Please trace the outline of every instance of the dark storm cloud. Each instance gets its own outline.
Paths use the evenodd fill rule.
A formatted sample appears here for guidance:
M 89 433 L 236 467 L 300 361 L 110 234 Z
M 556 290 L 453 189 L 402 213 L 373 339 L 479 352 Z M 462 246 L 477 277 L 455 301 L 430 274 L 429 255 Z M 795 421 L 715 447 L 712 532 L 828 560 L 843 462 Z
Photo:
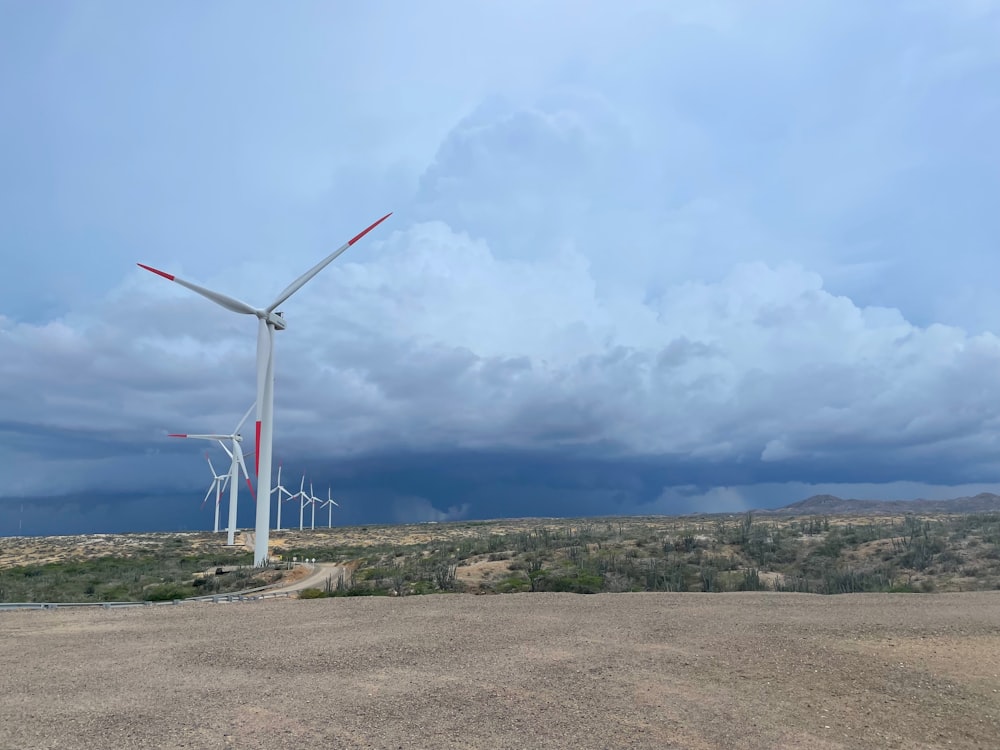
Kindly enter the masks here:
M 529 23 L 499 7 L 397 9 L 398 27 L 373 23 L 375 9 L 301 9 L 282 17 L 282 36 L 266 13 L 247 12 L 241 37 L 218 46 L 229 12 L 174 10 L 155 21 L 138 7 L 121 16 L 77 5 L 46 17 L 19 11 L 11 21 L 15 43 L 0 51 L 0 82 L 15 104 L 0 126 L 0 158 L 9 200 L 0 201 L 0 239 L 7 248 L 0 274 L 0 501 L 67 492 L 194 492 L 205 483 L 204 445 L 172 444 L 165 432 L 229 431 L 254 398 L 254 324 L 134 267 L 140 260 L 258 305 L 385 209 L 395 216 L 287 302 L 288 329 L 277 336 L 275 456 L 346 483 L 376 518 L 390 519 L 569 513 L 568 508 L 672 509 L 712 503 L 734 509 L 769 498 L 756 485 L 806 491 L 823 483 L 914 482 L 960 484 L 997 477 L 1000 415 L 993 376 L 1000 364 L 996 303 L 998 156 L 996 5 L 883 3 L 874 11 L 832 1 L 770 11 L 731 3 L 652 3 L 579 13 L 567 2 L 534 6 Z M 348 48 L 328 46 L 333 28 Z M 371 57 L 374 32 L 385 54 Z

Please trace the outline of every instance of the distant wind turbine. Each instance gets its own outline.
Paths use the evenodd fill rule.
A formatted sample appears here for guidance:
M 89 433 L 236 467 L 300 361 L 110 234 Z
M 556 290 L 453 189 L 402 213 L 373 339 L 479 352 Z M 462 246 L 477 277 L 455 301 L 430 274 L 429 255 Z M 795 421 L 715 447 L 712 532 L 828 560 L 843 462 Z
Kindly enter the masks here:
M 229 514 L 227 529 L 227 545 L 234 546 L 237 516 L 238 488 L 239 472 L 241 468 L 252 497 L 254 492 L 243 457 L 240 430 L 254 408 L 252 404 L 231 434 L 227 435 L 217 434 L 171 434 L 167 437 L 190 439 L 214 440 L 220 444 L 231 460 L 229 476 L 230 484 Z M 230 441 L 231 449 L 226 445 L 225 441 Z M 218 518 L 218 505 L 215 513 Z
M 219 528 L 221 496 L 230 477 L 230 473 L 218 474 L 214 467 L 206 450 L 205 457 L 213 476 L 213 480 L 200 507 L 204 507 L 212 493 L 215 492 L 214 527 L 214 533 L 219 533 Z
M 281 531 L 281 506 L 283 501 L 289 500 L 296 496 L 281 485 L 281 478 L 282 464 L 279 462 L 277 481 L 277 485 L 270 491 L 277 496 L 277 512 L 276 531 Z M 284 499 L 283 495 L 288 495 Z
M 335 506 L 339 508 L 339 504 L 335 502 L 332 498 L 332 491 L 328 486 L 328 499 L 324 505 L 326 505 L 328 509 L 328 528 L 332 528 L 332 507 Z
M 300 276 L 281 292 L 273 302 L 264 308 L 256 308 L 237 299 L 206 288 L 141 263 L 137 265 L 199 294 L 233 312 L 256 316 L 258 321 L 257 360 L 257 380 L 256 451 L 255 470 L 258 478 L 256 510 L 254 566 L 262 566 L 267 563 L 269 552 L 271 473 L 273 425 L 274 348 L 274 331 L 286 329 L 284 315 L 276 309 L 335 259 L 373 229 L 389 217 L 390 213 L 375 222 Z
M 315 528 L 315 515 L 316 507 L 320 500 L 314 495 L 313 486 L 310 482 L 310 490 L 309 497 L 311 508 L 311 529 L 314 530 Z
M 303 477 L 300 486 L 300 490 L 297 496 L 300 502 L 300 523 L 299 530 L 302 531 L 304 527 L 304 509 L 306 505 L 310 500 L 309 496 L 304 491 L 305 474 Z

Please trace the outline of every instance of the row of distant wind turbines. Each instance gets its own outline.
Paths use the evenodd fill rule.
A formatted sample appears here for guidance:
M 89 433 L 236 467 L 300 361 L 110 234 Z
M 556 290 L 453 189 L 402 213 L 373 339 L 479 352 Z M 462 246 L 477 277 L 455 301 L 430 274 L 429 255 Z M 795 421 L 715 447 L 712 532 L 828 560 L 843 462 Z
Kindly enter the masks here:
M 253 409 L 252 405 L 230 435 L 216 434 L 202 434 L 172 433 L 167 437 L 216 441 L 230 459 L 230 469 L 222 474 L 217 472 L 207 451 L 205 457 L 212 475 L 212 481 L 200 507 L 204 508 L 214 491 L 215 496 L 214 519 L 214 533 L 220 533 L 220 512 L 223 494 L 228 484 L 230 492 L 227 530 L 227 545 L 234 546 L 237 520 L 239 477 L 241 470 L 253 497 L 253 487 L 248 474 L 241 445 L 242 439 L 240 430 Z M 311 517 L 310 528 L 315 529 L 316 507 L 328 509 L 328 528 L 332 528 L 332 508 L 341 506 L 332 498 L 332 489 L 328 487 L 328 497 L 326 501 L 316 496 L 311 481 L 308 494 L 305 490 L 305 475 L 301 476 L 300 491 L 294 494 L 281 484 L 282 467 L 279 462 L 277 485 L 270 490 L 270 495 L 276 495 L 277 511 L 275 531 L 282 531 L 281 514 L 283 502 L 298 500 L 300 509 L 299 530 L 305 529 L 304 514 L 306 506 L 311 506 Z
M 299 530 L 305 530 L 304 512 L 307 505 L 311 507 L 310 529 L 315 529 L 316 508 L 328 508 L 328 528 L 332 528 L 333 522 L 332 508 L 341 506 L 332 497 L 332 488 L 328 487 L 328 497 L 325 501 L 315 495 L 312 481 L 309 485 L 309 493 L 305 492 L 305 475 L 302 476 L 299 492 L 293 493 L 281 484 L 281 475 L 282 467 L 279 463 L 277 485 L 271 489 L 271 494 L 276 495 L 277 509 L 275 531 L 282 531 L 281 503 L 298 499 L 300 512 L 299 523 Z M 202 509 L 215 492 L 214 533 L 220 533 L 220 509 L 223 495 L 229 482 L 234 481 L 233 487 L 238 487 L 238 482 L 232 469 L 224 474 L 217 473 L 207 452 L 206 457 L 213 479 L 202 503 Z M 236 503 L 233 499 L 239 495 L 235 492 L 230 498 L 230 519 L 226 530 L 228 534 L 227 544 L 233 545 L 236 531 Z M 194 435 L 172 435 L 170 437 L 207 438 L 210 436 Z M 237 469 L 243 460 L 233 461 Z M 228 455 L 234 455 L 223 445 Z
M 276 309 L 335 259 L 391 215 L 387 214 L 366 228 L 288 285 L 271 304 L 263 308 L 256 308 L 244 302 L 143 264 L 137 264 L 142 268 L 185 287 L 233 312 L 255 316 L 258 320 L 256 373 L 257 377 L 257 397 L 251 410 L 256 409 L 255 473 L 257 477 L 254 549 L 254 566 L 267 565 L 269 554 L 270 510 L 274 391 L 274 332 L 286 328 L 284 314 Z M 237 429 L 232 436 L 221 436 L 220 443 L 228 439 L 232 442 L 231 459 L 238 463 L 247 474 L 239 444 Z M 235 497 L 230 494 L 230 529 L 235 529 Z M 234 494 L 238 476 L 230 472 L 230 492 Z M 247 477 L 252 495 L 255 490 Z M 281 506 L 279 492 L 278 513 Z M 234 543 L 231 536 L 227 543 Z

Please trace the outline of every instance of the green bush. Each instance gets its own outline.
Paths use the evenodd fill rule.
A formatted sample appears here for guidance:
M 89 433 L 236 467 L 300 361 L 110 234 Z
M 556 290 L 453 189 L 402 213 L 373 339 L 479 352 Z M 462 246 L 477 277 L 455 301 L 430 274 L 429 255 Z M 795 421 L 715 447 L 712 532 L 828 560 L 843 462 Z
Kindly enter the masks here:
M 329 594 L 318 588 L 306 588 L 299 591 L 298 596 L 299 599 L 313 599 L 326 598 Z
M 149 601 L 169 601 L 182 599 L 196 595 L 196 590 L 192 587 L 184 586 L 172 583 L 154 586 L 146 590 L 143 595 L 144 600 Z

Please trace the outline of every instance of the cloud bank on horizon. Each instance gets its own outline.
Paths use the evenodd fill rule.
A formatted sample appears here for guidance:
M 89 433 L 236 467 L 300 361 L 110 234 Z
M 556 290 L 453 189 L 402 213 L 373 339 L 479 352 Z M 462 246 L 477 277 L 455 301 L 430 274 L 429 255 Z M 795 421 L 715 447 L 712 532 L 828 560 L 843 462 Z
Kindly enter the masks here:
M 0 22 L 14 43 L 0 50 L 0 84 L 12 103 L 0 126 L 0 239 L 6 249 L 0 279 L 0 506 L 36 496 L 71 496 L 85 510 L 104 494 L 192 493 L 207 483 L 198 448 L 168 442 L 165 433 L 228 430 L 254 399 L 254 324 L 135 267 L 147 263 L 256 304 L 387 210 L 395 215 L 285 303 L 288 329 L 278 335 L 275 451 L 291 467 L 343 488 L 356 521 L 715 510 L 784 504 L 817 491 L 887 497 L 942 496 L 997 487 L 1000 304 L 992 286 L 1000 271 L 1000 144 L 1000 3 L 947 3 L 632 3 L 626 13 L 598 3 L 300 6 L 280 12 L 252 3 L 163 8 L 0 4 Z

